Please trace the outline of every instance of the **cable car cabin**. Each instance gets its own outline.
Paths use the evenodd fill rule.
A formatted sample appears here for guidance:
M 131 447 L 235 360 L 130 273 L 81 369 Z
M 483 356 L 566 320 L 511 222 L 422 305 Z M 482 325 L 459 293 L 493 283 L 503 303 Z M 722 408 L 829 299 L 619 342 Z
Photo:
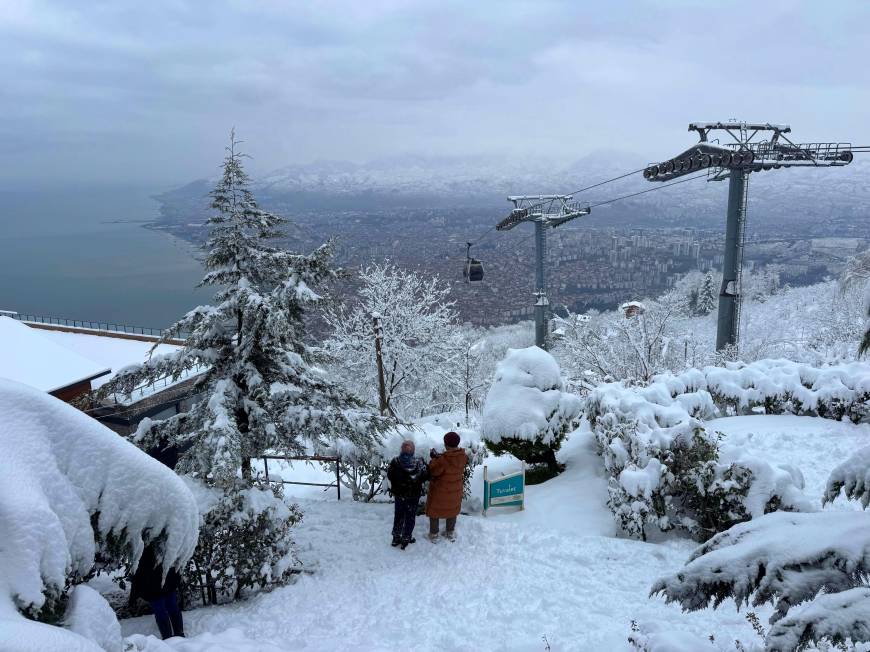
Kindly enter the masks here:
M 464 276 L 465 282 L 479 282 L 483 280 L 484 275 L 484 271 L 482 262 L 476 259 L 469 257 L 466 261 L 464 272 Z

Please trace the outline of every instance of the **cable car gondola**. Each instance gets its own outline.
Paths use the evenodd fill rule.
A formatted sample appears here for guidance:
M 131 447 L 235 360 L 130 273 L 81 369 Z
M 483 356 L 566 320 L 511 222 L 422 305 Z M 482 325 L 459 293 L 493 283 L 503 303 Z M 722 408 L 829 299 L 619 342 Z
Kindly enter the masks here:
M 481 261 L 470 256 L 471 243 L 467 243 L 466 259 L 463 273 L 464 279 L 466 283 L 473 282 L 479 282 L 483 280 L 484 274 L 483 265 Z

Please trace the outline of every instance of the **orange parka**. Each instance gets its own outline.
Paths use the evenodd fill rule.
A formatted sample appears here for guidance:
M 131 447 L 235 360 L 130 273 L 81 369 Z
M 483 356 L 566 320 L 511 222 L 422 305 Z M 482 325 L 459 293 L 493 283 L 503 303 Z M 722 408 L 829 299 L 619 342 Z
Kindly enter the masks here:
M 463 491 L 463 476 L 467 461 L 467 455 L 463 448 L 447 449 L 443 454 L 432 459 L 429 464 L 430 484 L 427 498 L 426 513 L 429 518 L 454 518 L 460 513 Z

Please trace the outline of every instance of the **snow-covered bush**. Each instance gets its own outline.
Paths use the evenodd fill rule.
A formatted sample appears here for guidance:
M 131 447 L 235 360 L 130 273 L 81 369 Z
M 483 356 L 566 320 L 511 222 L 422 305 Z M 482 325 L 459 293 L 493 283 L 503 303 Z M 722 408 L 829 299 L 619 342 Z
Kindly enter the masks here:
M 283 485 L 265 486 L 256 485 L 249 487 L 242 484 L 235 490 L 228 491 L 223 487 L 209 486 L 191 478 L 185 478 L 196 497 L 202 520 L 200 539 L 185 573 L 185 591 L 190 603 L 212 604 L 240 598 L 247 589 L 263 589 L 286 581 L 296 561 L 290 530 L 303 517 L 295 505 L 287 505 L 283 499 Z
M 651 594 L 662 594 L 668 602 L 675 601 L 690 611 L 718 605 L 731 597 L 738 605 L 760 605 L 769 602 L 775 605 L 767 640 L 768 650 L 792 651 L 806 642 L 824 637 L 850 638 L 855 642 L 869 640 L 866 621 L 870 608 L 866 588 L 866 578 L 870 570 L 870 515 L 839 511 L 812 513 L 775 513 L 735 526 L 713 538 L 695 550 L 684 568 L 657 581 L 652 588 Z M 802 608 L 794 609 L 805 601 L 812 601 Z
M 535 346 L 521 349 L 509 349 L 506 357 L 497 367 L 495 379 L 485 401 L 482 418 L 482 434 L 488 448 L 497 455 L 507 452 L 530 464 L 545 464 L 553 473 L 558 470 L 555 453 L 569 432 L 577 426 L 582 404 L 580 398 L 563 391 L 564 384 L 558 364 L 553 356 Z
M 687 391 L 686 383 L 678 387 L 684 391 L 673 394 L 677 383 L 660 381 L 645 387 L 628 388 L 619 383 L 601 385 L 590 393 L 586 401 L 586 412 L 609 478 L 609 507 L 625 532 L 645 540 L 645 525 L 654 525 L 663 531 L 678 527 L 686 530 L 699 539 L 704 539 L 736 523 L 777 509 L 798 510 L 810 507 L 800 490 L 804 484 L 798 473 L 773 467 L 762 460 L 748 458 L 733 450 L 721 450 L 718 434 L 705 429 L 703 420 L 717 416 L 717 410 L 708 391 Z
M 402 442 L 406 440 L 414 441 L 417 455 L 427 461 L 430 448 L 443 448 L 443 436 L 449 431 L 445 427 L 428 423 L 401 425 L 384 434 L 381 442 L 375 447 L 361 448 L 349 442 L 339 442 L 321 452 L 341 458 L 339 478 L 343 485 L 350 489 L 355 500 L 368 502 L 388 489 L 387 471 L 390 460 L 399 454 Z M 464 492 L 467 497 L 470 488 L 469 484 L 474 468 L 482 464 L 487 452 L 476 431 L 457 427 L 452 429 L 460 435 L 461 445 L 465 450 L 468 458 L 464 479 Z M 335 468 L 334 463 L 326 463 L 327 469 L 334 474 Z
M 854 452 L 849 458 L 833 469 L 828 478 L 823 502 L 833 502 L 839 495 L 842 489 L 847 499 L 860 500 L 865 510 L 870 502 L 870 446 L 866 446 Z
M 844 511 L 799 514 L 775 513 L 738 525 L 718 535 L 694 551 L 684 568 L 657 581 L 652 588 L 651 594 L 662 594 L 668 602 L 676 601 L 689 611 L 718 605 L 730 598 L 737 603 L 757 606 L 769 602 L 775 605 L 765 649 L 777 652 L 791 652 L 821 641 L 858 643 L 870 641 L 870 590 L 867 579 L 870 574 L 870 514 Z M 867 506 L 870 475 L 870 447 L 865 447 L 834 469 L 828 480 L 823 502 L 831 502 L 843 492 L 848 499 L 858 499 Z
M 0 518 L 0 603 L 7 603 L 30 616 L 55 617 L 60 613 L 67 588 L 92 574 L 98 553 L 106 558 L 110 551 L 100 545 L 111 539 L 116 544 L 111 548 L 136 565 L 146 544 L 158 540 L 164 568 L 183 568 L 194 551 L 198 535 L 198 515 L 194 498 L 179 477 L 110 430 L 74 408 L 38 390 L 0 378 Z M 107 562 L 118 566 L 123 560 L 115 558 Z
M 751 414 L 757 408 L 764 408 L 765 412 L 775 414 L 788 413 L 839 419 L 846 417 L 856 423 L 870 419 L 870 365 L 860 362 L 818 367 L 782 359 L 762 360 L 749 364 L 738 362 L 728 363 L 723 367 L 708 366 L 702 369 L 691 369 L 676 375 L 667 374 L 657 376 L 653 379 L 667 386 L 672 395 L 693 391 L 707 390 L 718 407 L 726 413 Z

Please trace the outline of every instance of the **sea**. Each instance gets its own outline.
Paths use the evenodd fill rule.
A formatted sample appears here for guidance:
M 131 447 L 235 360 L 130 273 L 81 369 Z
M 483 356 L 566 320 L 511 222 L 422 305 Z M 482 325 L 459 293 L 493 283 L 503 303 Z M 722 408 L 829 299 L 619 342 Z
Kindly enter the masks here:
M 159 216 L 159 203 L 152 197 L 164 189 L 124 187 L 0 190 L 0 310 L 78 320 L 118 323 L 141 327 L 166 328 L 194 306 L 209 302 L 214 289 L 195 287 L 203 276 L 202 251 L 196 246 L 145 226 Z

